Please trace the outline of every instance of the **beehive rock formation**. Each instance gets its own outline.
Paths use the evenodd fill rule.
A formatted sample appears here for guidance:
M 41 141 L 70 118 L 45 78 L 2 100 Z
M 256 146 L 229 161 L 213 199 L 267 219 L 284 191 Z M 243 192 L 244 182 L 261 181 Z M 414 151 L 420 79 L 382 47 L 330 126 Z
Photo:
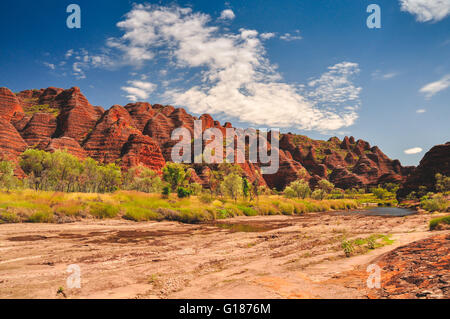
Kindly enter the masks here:
M 91 157 L 102 163 L 117 163 L 125 169 L 138 165 L 144 165 L 159 172 L 167 161 L 171 160 L 172 147 L 178 142 L 171 139 L 173 130 L 182 127 L 193 133 L 195 120 L 202 120 L 203 129 L 216 128 L 225 134 L 227 128 L 233 128 L 230 122 L 222 124 L 206 113 L 197 118 L 191 115 L 181 108 L 143 102 L 131 103 L 125 106 L 115 105 L 105 111 L 102 107 L 92 105 L 77 87 L 65 89 L 50 87 L 45 89 L 23 91 L 15 94 L 6 88 L 0 88 L 0 150 L 2 156 L 17 160 L 19 155 L 28 147 L 35 147 L 48 151 L 63 149 L 80 158 Z M 301 175 L 313 185 L 321 179 L 328 179 L 340 188 L 365 187 L 390 182 L 402 183 L 412 169 L 402 167 L 399 161 L 390 159 L 377 147 L 371 147 L 368 142 L 350 137 L 345 137 L 342 141 L 335 136 L 326 141 L 313 140 L 305 136 L 288 133 L 280 136 L 279 152 L 280 156 L 280 168 L 276 174 L 260 176 L 261 163 L 252 163 L 247 160 L 240 165 L 250 181 L 274 188 L 281 189 Z M 192 180 L 207 185 L 214 165 L 193 165 Z M 442 162 L 442 156 L 448 158 L 448 153 L 439 150 L 440 155 L 432 156 L 421 166 L 437 165 L 436 161 Z M 418 169 L 417 174 L 422 170 L 426 176 L 428 170 L 424 168 Z

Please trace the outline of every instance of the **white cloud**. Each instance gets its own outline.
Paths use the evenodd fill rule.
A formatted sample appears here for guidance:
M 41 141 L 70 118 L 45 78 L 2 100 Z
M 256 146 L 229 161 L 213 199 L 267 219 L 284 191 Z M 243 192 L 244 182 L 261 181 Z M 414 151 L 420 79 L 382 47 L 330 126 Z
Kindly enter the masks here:
M 399 75 L 398 74 L 397 72 L 390 72 L 384 73 L 378 69 L 371 74 L 373 79 L 380 80 L 386 80 L 391 79 Z
M 420 109 L 416 110 L 416 113 L 421 114 L 426 112 L 426 109 Z
M 423 151 L 423 149 L 419 147 L 415 147 L 413 148 L 412 148 L 404 150 L 404 153 L 408 155 L 417 154 Z
M 127 82 L 130 86 L 120 88 L 129 94 L 126 97 L 131 101 L 136 102 L 139 100 L 144 100 L 148 99 L 150 95 L 156 88 L 156 84 L 149 82 L 140 81 L 136 80 L 137 81 L 129 81 Z
M 295 32 L 296 34 L 294 35 L 290 33 L 286 33 L 280 36 L 280 39 L 284 41 L 290 41 L 301 40 L 302 38 L 303 37 L 299 35 L 299 31 L 297 29 Z
M 416 16 L 416 20 L 420 22 L 436 22 L 441 20 L 447 17 L 450 13 L 450 0 L 400 0 L 401 6 L 401 10 L 412 14 Z
M 227 9 L 222 11 L 219 19 L 226 20 L 232 20 L 236 17 L 235 16 L 234 12 L 230 9 Z
M 347 62 L 339 63 L 328 68 L 327 72 L 305 85 L 285 83 L 273 64 L 267 59 L 262 41 L 255 30 L 240 29 L 238 33 L 223 32 L 219 27 L 211 25 L 213 19 L 208 15 L 194 12 L 189 8 L 171 7 L 137 4 L 133 8 L 117 26 L 125 32 L 122 37 L 109 39 L 110 47 L 121 50 L 130 64 L 141 65 L 150 58 L 156 61 L 168 61 L 161 68 L 176 70 L 195 70 L 195 76 L 190 80 L 195 81 L 189 89 L 189 79 L 185 78 L 183 82 L 184 87 L 168 87 L 164 95 L 168 103 L 186 107 L 197 114 L 205 113 L 220 114 L 258 125 L 268 125 L 272 127 L 295 127 L 300 129 L 325 131 L 339 129 L 353 124 L 358 116 L 356 111 L 359 105 L 359 94 L 362 89 L 352 84 L 352 77 L 359 72 L 358 64 Z M 128 93 L 130 99 L 139 98 L 146 96 L 136 84 L 122 88 Z M 140 52 L 135 55 L 129 52 Z
M 74 54 L 74 50 L 72 49 L 71 49 L 67 51 L 65 55 L 66 60 L 67 59 L 69 58 Z
M 419 90 L 419 92 L 423 94 L 428 98 L 430 98 L 439 92 L 444 90 L 450 87 L 450 74 L 448 74 L 444 76 L 439 80 L 434 82 L 432 82 L 426 85 Z
M 55 70 L 55 68 L 56 68 L 54 64 L 46 62 L 42 63 L 47 67 L 51 69 L 51 70 Z
M 78 79 L 85 79 L 86 77 L 85 71 L 91 68 L 103 68 L 112 67 L 115 63 L 108 54 L 104 53 L 98 54 L 92 54 L 83 48 L 78 51 L 71 49 L 66 52 L 65 57 L 66 61 L 61 62 L 60 65 L 64 65 L 68 62 L 72 63 L 72 67 L 73 75 Z M 72 62 L 69 61 L 72 60 Z
M 271 32 L 265 32 L 267 33 L 262 33 L 261 32 L 260 37 L 265 40 L 268 39 L 275 37 L 275 33 Z

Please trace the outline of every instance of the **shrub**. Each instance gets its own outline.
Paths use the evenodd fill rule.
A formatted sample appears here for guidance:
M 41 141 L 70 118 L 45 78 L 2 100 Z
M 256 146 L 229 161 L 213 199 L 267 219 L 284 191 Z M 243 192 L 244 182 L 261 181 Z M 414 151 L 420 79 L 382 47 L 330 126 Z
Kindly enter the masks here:
M 258 213 L 254 208 L 241 205 L 238 205 L 238 208 L 242 211 L 244 215 L 249 216 L 254 216 L 258 215 Z
M 327 194 L 324 190 L 320 189 L 316 189 L 311 195 L 311 199 L 312 198 L 316 200 L 323 200 L 327 195 Z
M 284 191 L 284 196 L 288 198 L 292 198 L 296 197 L 296 194 L 292 187 L 288 186 L 287 186 Z
M 292 182 L 285 188 L 284 193 L 286 197 L 291 198 L 295 197 L 305 199 L 303 198 L 309 197 L 310 193 L 311 195 L 311 190 L 308 184 L 308 183 L 303 180 L 297 180 L 293 182 Z
M 389 197 L 390 195 L 390 194 L 386 189 L 379 187 L 372 189 L 372 192 L 376 198 L 381 199 L 385 199 Z
M 197 183 L 192 183 L 189 185 L 189 189 L 191 193 L 191 194 L 196 196 L 201 195 L 203 190 L 202 185 L 201 185 Z
M 407 195 L 406 198 L 408 200 L 415 200 L 417 199 L 417 195 L 415 191 L 413 191 Z
M 60 206 L 55 208 L 55 212 L 70 216 L 75 216 L 80 215 L 84 212 L 84 208 L 83 205 L 77 204 L 73 204 L 75 205 L 68 205 Z
M 179 187 L 177 190 L 177 194 L 178 198 L 185 198 L 190 197 L 191 193 L 190 190 L 187 189 L 183 187 Z
M 376 238 L 373 236 L 369 236 L 371 237 L 367 238 L 367 245 L 369 249 L 375 249 L 376 243 Z
M 328 194 L 329 193 L 334 189 L 334 184 L 325 179 L 323 179 L 319 181 L 318 184 L 319 189 L 323 190 L 324 192 Z
M 210 204 L 212 203 L 214 199 L 211 195 L 205 194 L 204 194 L 199 197 L 200 202 L 206 204 Z
M 157 213 L 152 210 L 146 209 L 147 208 L 135 207 L 128 207 L 127 206 L 125 215 L 122 217 L 125 219 L 136 221 L 141 221 L 158 220 L 162 217 Z
M 48 211 L 39 211 L 34 213 L 30 216 L 29 217 L 27 221 L 33 223 L 49 223 L 53 222 L 53 217 L 54 219 L 53 213 Z
M 447 200 L 441 195 L 436 195 L 431 199 L 423 199 L 421 202 L 420 206 L 425 210 L 430 212 L 439 211 L 446 211 L 448 204 Z
M 352 242 L 347 240 L 343 240 L 341 244 L 341 246 L 346 256 L 346 257 L 350 257 L 351 255 L 354 251 L 354 247 Z
M 15 214 L 16 213 L 4 211 L 6 212 L 0 212 L 0 224 L 3 223 L 18 223 L 20 222 L 20 218 Z
M 432 219 L 429 224 L 430 230 L 440 229 L 438 228 L 440 228 L 442 224 L 450 225 L 450 215 L 448 216 L 446 216 L 438 218 Z
M 170 186 L 164 186 L 162 190 L 162 195 L 166 196 L 166 197 L 170 195 L 171 191 L 171 190 Z
M 341 199 L 345 198 L 345 193 L 342 189 L 338 188 L 336 188 L 332 190 L 330 196 L 333 199 Z M 354 195 L 356 193 L 350 193 Z
M 290 203 L 287 203 L 281 202 L 277 205 L 280 211 L 283 215 L 293 215 L 295 210 L 294 205 Z
M 440 192 L 446 192 L 450 191 L 450 177 L 448 177 L 439 173 L 435 174 L 436 184 L 435 186 L 437 191 Z
M 90 214 L 91 214 L 97 218 L 103 219 L 104 218 L 112 218 L 117 216 L 119 212 L 119 208 L 118 207 L 111 204 L 98 202 L 96 202 L 90 204 Z

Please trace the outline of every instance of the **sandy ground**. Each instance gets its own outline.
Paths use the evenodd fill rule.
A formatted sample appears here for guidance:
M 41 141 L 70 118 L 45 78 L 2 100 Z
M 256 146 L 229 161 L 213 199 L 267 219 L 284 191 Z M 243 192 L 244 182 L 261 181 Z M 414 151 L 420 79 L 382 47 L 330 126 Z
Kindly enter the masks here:
M 404 217 L 381 217 L 350 214 L 312 213 L 301 216 L 240 217 L 224 221 L 230 227 L 219 227 L 215 225 L 190 225 L 173 222 L 158 222 L 136 223 L 123 220 L 88 221 L 69 224 L 16 224 L 0 225 L 0 298 L 64 298 L 62 294 L 56 294 L 61 286 L 67 298 L 366 298 L 370 292 L 366 286 L 364 278 L 345 275 L 359 269 L 359 273 L 376 258 L 402 245 L 441 233 L 428 231 L 428 222 L 433 216 L 420 214 Z M 394 243 L 349 258 L 345 257 L 341 247 L 342 236 L 349 238 L 368 237 L 372 234 L 391 234 Z M 81 288 L 67 288 L 67 266 L 77 264 L 81 270 Z

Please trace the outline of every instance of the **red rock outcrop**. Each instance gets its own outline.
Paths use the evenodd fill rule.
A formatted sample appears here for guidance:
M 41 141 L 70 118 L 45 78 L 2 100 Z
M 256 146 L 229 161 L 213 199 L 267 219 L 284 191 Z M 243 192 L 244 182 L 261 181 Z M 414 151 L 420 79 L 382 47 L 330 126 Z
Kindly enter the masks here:
M 87 137 L 82 146 L 90 157 L 102 163 L 113 163 L 121 158 L 122 150 L 123 146 L 128 140 L 131 134 L 140 134 L 139 130 L 135 128 L 134 122 L 126 109 L 119 105 L 115 105 L 105 112 L 103 116 L 93 130 Z
M 142 165 L 147 167 L 159 173 L 165 165 L 165 161 L 158 144 L 149 137 L 141 134 L 131 134 L 128 140 L 124 145 L 122 151 L 121 157 L 122 161 L 122 167 L 127 168 Z
M 26 151 L 27 145 L 23 139 L 11 123 L 2 117 L 0 117 L 0 158 L 4 159 L 11 160 L 17 163 L 19 159 L 20 154 Z
M 346 168 L 344 167 L 341 167 L 334 169 L 330 175 L 329 176 L 329 180 L 333 183 L 334 183 L 336 187 L 340 188 L 345 189 L 356 187 L 362 187 L 366 185 L 364 179 L 359 176 L 351 172 Z
M 0 116 L 4 119 L 9 122 L 13 118 L 16 113 L 24 113 L 21 105 L 18 99 L 15 94 L 11 92 L 8 88 L 2 87 L 0 87 Z
M 34 147 L 42 141 L 48 139 L 52 137 L 56 130 L 57 124 L 56 118 L 53 114 L 45 113 L 35 113 L 26 125 L 20 132 L 23 138 L 30 147 Z
M 149 103 L 137 102 L 139 103 L 134 103 L 126 105 L 125 108 L 129 113 L 131 117 L 134 121 L 137 129 L 139 129 L 142 133 L 145 128 L 149 120 L 154 116 L 156 112 L 155 111 Z
M 407 178 L 405 182 L 398 191 L 397 195 L 400 199 L 404 198 L 413 191 L 417 191 L 420 186 L 425 186 L 430 191 L 435 191 L 435 174 L 440 173 L 450 177 L 450 141 L 445 144 L 437 145 L 432 148 L 425 154 L 418 167 L 413 170 Z
M 400 247 L 382 256 L 374 261 L 381 269 L 381 289 L 375 289 L 368 296 L 372 298 L 413 299 L 419 298 L 426 299 L 446 299 L 450 298 L 450 234 L 441 234 Z
M 73 155 L 81 159 L 87 158 L 87 153 L 80 145 L 77 141 L 72 138 L 66 137 L 62 137 L 60 138 L 48 139 L 41 142 L 38 146 L 38 148 L 44 150 L 48 152 L 54 152 L 57 150 L 64 150 Z
M 73 138 L 81 143 L 92 130 L 99 118 L 99 115 L 96 109 L 92 106 L 81 92 L 79 88 L 74 87 L 70 89 L 63 91 L 55 97 L 54 103 L 56 103 L 60 108 L 60 113 L 58 117 L 58 126 L 56 136 L 60 137 L 64 136 Z

